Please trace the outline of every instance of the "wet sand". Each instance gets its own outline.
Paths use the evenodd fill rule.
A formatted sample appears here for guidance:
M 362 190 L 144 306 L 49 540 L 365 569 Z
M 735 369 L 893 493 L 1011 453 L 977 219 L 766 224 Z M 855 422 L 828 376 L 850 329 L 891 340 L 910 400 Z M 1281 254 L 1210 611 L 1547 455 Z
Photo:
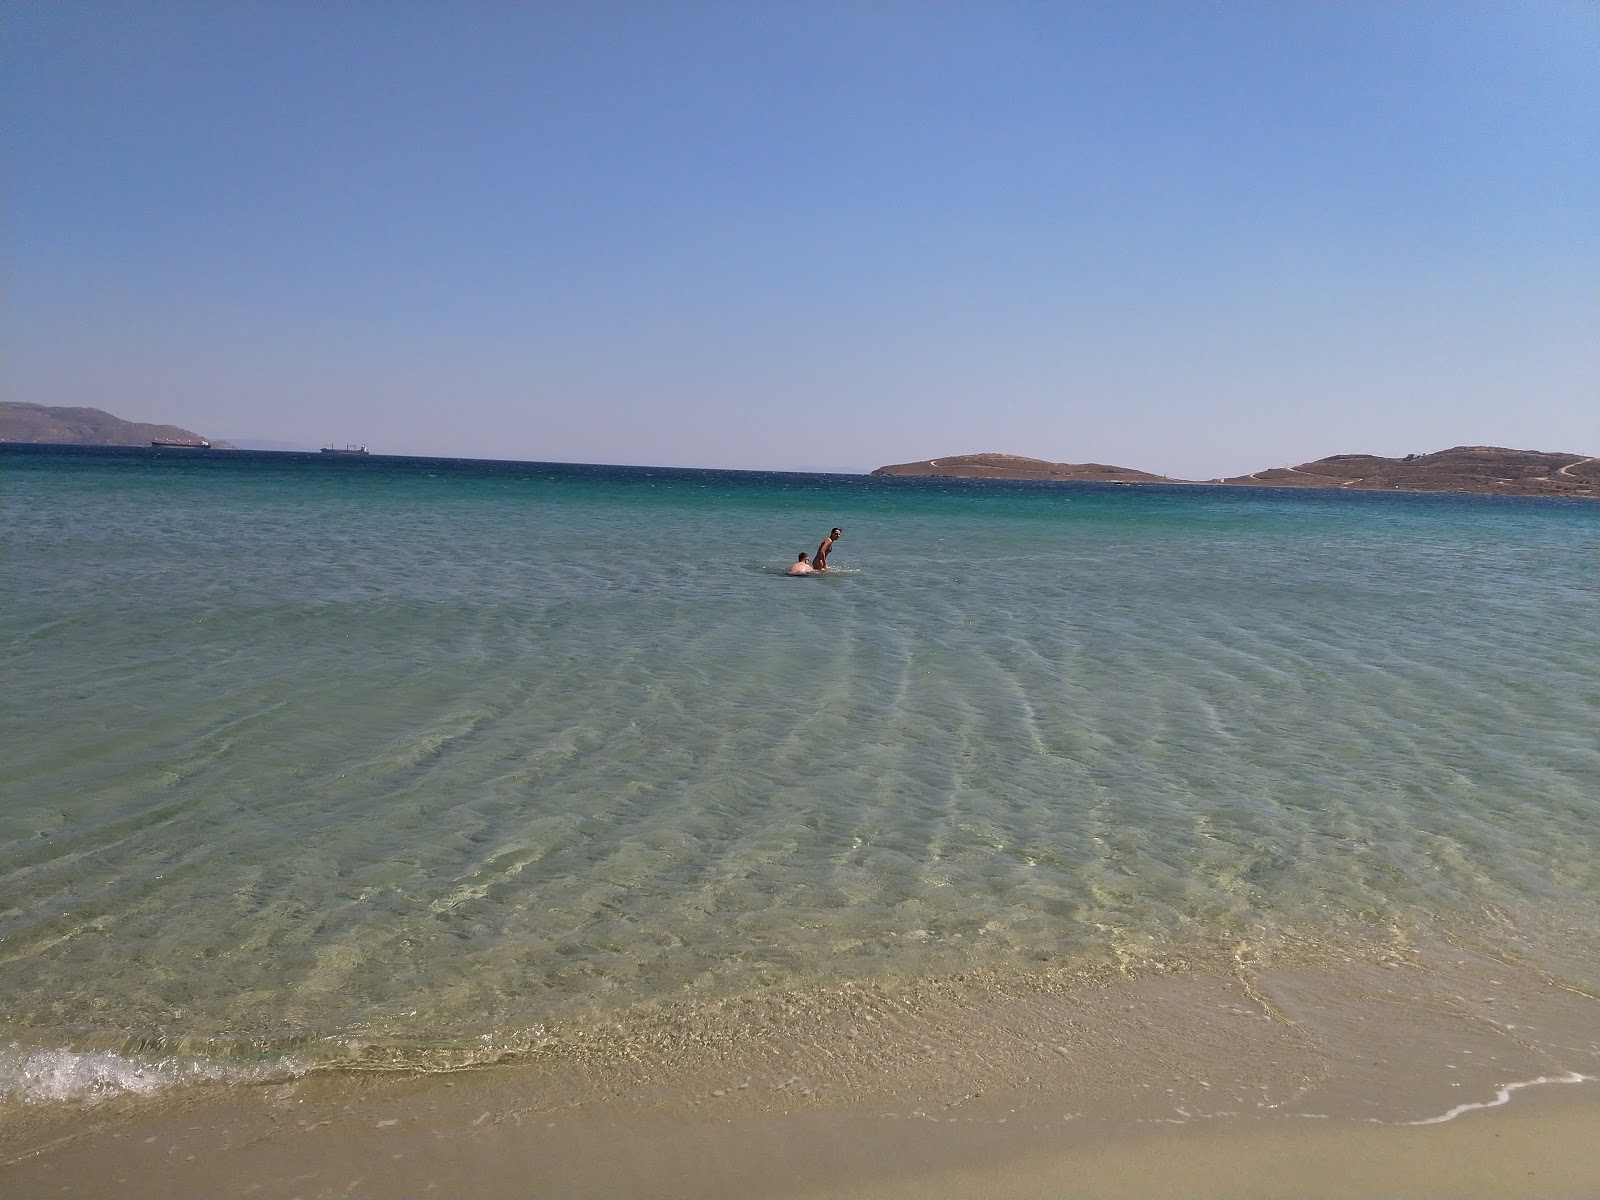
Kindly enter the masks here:
M 118 1097 L 90 1107 L 8 1105 L 4 1143 L 6 1196 L 522 1196 L 711 1197 L 1600 1196 L 1600 1093 L 1594 995 L 1566 980 L 1453 948 L 1428 960 L 1402 956 L 1342 968 L 1181 973 L 1086 988 L 964 980 L 892 990 L 860 987 L 729 1001 L 620 1026 L 599 1021 L 520 1061 L 452 1074 L 338 1073 L 249 1087 L 179 1089 L 154 1098 Z
M 5 1193 L 9 1197 L 50 1196 L 708 1197 L 1127 1197 L 1590 1197 L 1600 1194 L 1600 1090 L 1585 1084 L 1527 1089 L 1506 1106 L 1469 1112 L 1445 1124 L 1392 1127 L 1349 1120 L 1311 1121 L 1290 1116 L 1227 1119 L 1186 1127 L 1129 1126 L 1092 1135 L 1065 1133 L 1035 1113 L 998 1124 L 993 1116 L 953 1124 L 848 1110 L 734 1117 L 623 1114 L 599 1110 L 557 1122 L 501 1121 L 466 1115 L 477 1099 L 423 1094 L 431 1109 L 424 1131 L 400 1104 L 383 1129 L 364 1117 L 311 1129 L 280 1121 L 264 1124 L 231 1105 L 189 1116 L 129 1121 L 110 1137 L 7 1167 Z M 241 1119 L 245 1136 L 226 1144 L 214 1131 Z

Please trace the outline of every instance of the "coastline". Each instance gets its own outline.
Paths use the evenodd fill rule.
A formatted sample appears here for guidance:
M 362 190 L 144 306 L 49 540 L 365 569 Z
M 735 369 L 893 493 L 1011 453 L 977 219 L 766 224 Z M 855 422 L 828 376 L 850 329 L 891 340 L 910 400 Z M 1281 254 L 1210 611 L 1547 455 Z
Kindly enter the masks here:
M 1381 1197 L 1496 1198 L 1508 1196 L 1591 1197 L 1600 1178 L 1600 1091 L 1592 1084 L 1529 1089 L 1508 1105 L 1474 1111 L 1443 1125 L 1413 1126 L 1282 1118 L 1225 1120 L 1191 1128 L 1135 1126 L 1073 1134 L 1027 1115 L 961 1124 L 898 1120 L 867 1111 L 842 1110 L 729 1118 L 588 1111 L 557 1122 L 506 1122 L 471 1114 L 482 1097 L 435 1087 L 412 1101 L 426 1112 L 426 1135 L 416 1130 L 422 1114 L 386 1118 L 390 1124 L 252 1119 L 229 1108 L 162 1121 L 128 1122 L 118 1138 L 7 1168 L 9 1196 L 284 1196 L 635 1197 L 690 1196 L 730 1200 L 755 1194 L 799 1200 L 950 1198 L 1100 1198 Z M 224 1149 L 208 1144 L 224 1124 L 239 1137 Z
M 1592 991 L 1535 970 L 1512 975 L 1507 957 L 1444 947 L 1345 967 L 1186 972 L 1080 987 L 993 988 L 988 981 L 950 981 L 913 992 L 859 986 L 719 1002 L 685 1026 L 595 1024 L 548 1051 L 496 1066 L 436 1074 L 342 1071 L 253 1086 L 194 1085 L 151 1098 L 121 1096 L 97 1105 L 7 1106 L 4 1157 L 8 1196 L 231 1195 L 248 1179 L 250 1195 L 631 1196 L 1397 1196 L 1591 1195 L 1599 1178 L 1600 1089 Z

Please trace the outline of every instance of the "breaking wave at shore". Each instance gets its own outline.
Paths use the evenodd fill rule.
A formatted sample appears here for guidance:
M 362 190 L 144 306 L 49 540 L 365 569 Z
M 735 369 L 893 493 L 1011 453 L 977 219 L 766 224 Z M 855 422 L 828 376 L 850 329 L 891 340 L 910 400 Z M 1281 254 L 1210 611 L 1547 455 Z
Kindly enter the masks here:
M 143 1058 L 102 1051 L 77 1052 L 64 1049 L 26 1051 L 15 1044 L 0 1050 L 0 1096 L 26 1104 L 82 1103 L 92 1105 L 117 1096 L 154 1097 L 172 1088 L 201 1083 L 253 1084 L 295 1078 L 305 1073 L 303 1065 L 289 1058 L 250 1067 L 205 1060 L 174 1057 Z

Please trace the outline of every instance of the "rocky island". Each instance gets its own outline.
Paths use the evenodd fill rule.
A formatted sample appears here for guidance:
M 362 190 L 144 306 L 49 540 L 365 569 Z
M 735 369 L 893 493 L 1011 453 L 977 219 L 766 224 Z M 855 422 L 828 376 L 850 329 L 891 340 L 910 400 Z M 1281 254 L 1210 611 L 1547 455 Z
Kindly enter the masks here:
M 870 473 L 877 476 L 909 476 L 984 479 L 1085 481 L 1090 482 L 1166 482 L 1165 477 L 1129 468 L 1090 463 L 1082 464 L 1059 463 L 1003 453 L 979 453 L 953 456 L 881 467 Z
M 1568 453 L 1533 451 L 1481 446 L 1461 446 L 1436 452 L 1395 458 L 1357 454 L 1335 455 L 1291 467 L 1270 468 L 1239 476 L 1198 481 L 1172 479 L 1126 467 L 1052 462 L 1008 454 L 988 453 L 953 456 L 877 468 L 872 475 L 1128 483 L 1204 483 L 1247 486 L 1423 491 L 1595 498 L 1600 495 L 1600 458 Z

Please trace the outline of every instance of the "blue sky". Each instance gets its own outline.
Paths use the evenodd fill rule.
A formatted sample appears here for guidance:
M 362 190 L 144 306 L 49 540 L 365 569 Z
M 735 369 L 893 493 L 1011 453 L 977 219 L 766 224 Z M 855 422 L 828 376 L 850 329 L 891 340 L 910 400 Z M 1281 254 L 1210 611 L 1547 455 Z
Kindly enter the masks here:
M 990 450 L 1207 477 L 1346 452 L 1400 454 L 1471 442 L 1599 453 L 1600 7 L 1589 3 L 692 3 L 7 3 L 0 11 L 0 382 L 7 400 L 88 405 L 219 436 L 302 444 L 363 441 L 379 452 L 852 472 L 923 457 Z

